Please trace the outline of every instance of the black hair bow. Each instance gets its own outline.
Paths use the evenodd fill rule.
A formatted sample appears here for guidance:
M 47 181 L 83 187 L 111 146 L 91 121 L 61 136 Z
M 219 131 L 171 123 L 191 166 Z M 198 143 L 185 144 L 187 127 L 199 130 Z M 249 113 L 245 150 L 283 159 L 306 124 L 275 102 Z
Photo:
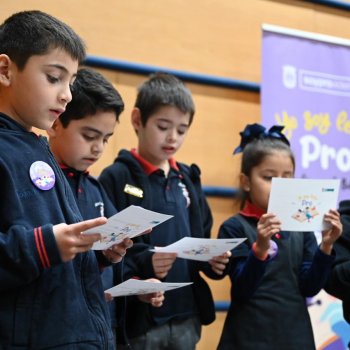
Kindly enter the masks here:
M 241 138 L 241 142 L 239 146 L 234 150 L 233 154 L 236 154 L 242 152 L 247 144 L 256 139 L 272 138 L 279 139 L 283 142 L 290 146 L 290 144 L 287 138 L 282 132 L 285 126 L 278 125 L 274 125 L 268 130 L 263 126 L 259 124 L 255 123 L 256 124 L 249 124 L 245 127 L 244 131 L 240 132 Z

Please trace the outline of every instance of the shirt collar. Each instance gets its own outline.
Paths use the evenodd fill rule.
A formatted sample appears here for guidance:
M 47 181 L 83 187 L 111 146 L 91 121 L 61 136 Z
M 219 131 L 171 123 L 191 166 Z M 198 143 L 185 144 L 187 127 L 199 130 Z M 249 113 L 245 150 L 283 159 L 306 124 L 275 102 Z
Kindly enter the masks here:
M 131 152 L 132 156 L 140 163 L 144 170 L 147 175 L 149 175 L 159 170 L 161 170 L 160 169 L 149 162 L 137 153 L 136 149 L 132 149 Z M 171 168 L 177 171 L 179 171 L 179 169 L 176 162 L 174 158 L 170 158 L 169 160 L 169 164 Z
M 89 175 L 89 173 L 86 169 L 86 171 L 79 171 L 73 168 L 67 166 L 63 164 L 59 164 L 59 165 L 63 172 L 67 173 L 70 177 L 75 177 L 81 175 L 79 174 L 87 175 L 85 176 Z
M 262 215 L 265 214 L 265 211 L 264 211 L 260 208 L 257 207 L 249 201 L 247 200 L 244 205 L 244 207 L 239 213 L 244 216 L 246 217 L 250 217 L 255 218 L 259 220 Z

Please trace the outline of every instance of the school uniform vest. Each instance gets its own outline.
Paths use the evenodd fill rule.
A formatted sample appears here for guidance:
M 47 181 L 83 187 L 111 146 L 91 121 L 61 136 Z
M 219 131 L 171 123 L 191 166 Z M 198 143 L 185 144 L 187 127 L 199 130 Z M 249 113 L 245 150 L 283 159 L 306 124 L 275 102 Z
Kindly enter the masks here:
M 303 243 L 304 245 L 303 234 L 314 234 L 312 233 L 290 232 L 280 232 L 280 239 L 274 239 L 278 247 L 278 255 L 267 264 L 265 273 L 260 285 L 251 298 L 245 301 L 238 301 L 232 300 L 225 323 L 218 350 L 311 350 L 315 349 L 312 329 L 305 299 L 300 293 L 298 281 L 298 272 L 302 263 Z M 250 246 L 256 241 L 256 228 L 245 220 L 239 213 L 237 217 L 244 227 Z M 270 317 L 273 312 L 274 318 Z

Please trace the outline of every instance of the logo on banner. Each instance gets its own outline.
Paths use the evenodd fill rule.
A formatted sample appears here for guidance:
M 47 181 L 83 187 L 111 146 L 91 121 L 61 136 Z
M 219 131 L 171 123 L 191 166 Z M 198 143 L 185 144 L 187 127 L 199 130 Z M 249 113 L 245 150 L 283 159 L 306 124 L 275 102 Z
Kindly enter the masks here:
M 290 89 L 294 89 L 297 85 L 297 71 L 296 67 L 289 65 L 285 65 L 281 68 L 283 68 L 283 84 L 286 88 Z

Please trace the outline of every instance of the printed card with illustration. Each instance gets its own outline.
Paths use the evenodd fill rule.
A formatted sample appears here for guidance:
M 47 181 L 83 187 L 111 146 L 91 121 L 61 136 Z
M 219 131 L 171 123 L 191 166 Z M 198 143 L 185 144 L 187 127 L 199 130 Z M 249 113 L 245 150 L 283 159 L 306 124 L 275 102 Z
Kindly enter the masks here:
M 156 247 L 150 250 L 154 252 L 172 253 L 176 253 L 179 258 L 201 261 L 210 261 L 213 257 L 221 255 L 226 252 L 233 249 L 244 241 L 246 238 L 218 239 L 211 239 L 188 237 L 184 237 L 176 242 L 165 247 Z
M 165 282 L 159 283 L 161 282 L 157 282 L 147 281 L 134 279 L 130 279 L 126 281 L 109 289 L 105 290 L 105 293 L 108 293 L 112 295 L 112 297 L 147 294 L 164 291 L 164 292 L 175 289 L 187 286 L 192 284 L 192 282 L 184 283 Z
M 273 178 L 269 200 L 268 211 L 275 213 L 282 223 L 282 230 L 287 231 L 320 231 L 327 228 L 326 224 L 323 220 L 324 214 L 331 209 L 336 209 L 337 205 L 340 183 L 340 179 L 302 179 L 280 178 Z
M 131 205 L 108 219 L 107 223 L 98 227 L 84 231 L 84 234 L 100 233 L 102 235 L 102 239 L 94 244 L 92 248 L 94 250 L 105 250 L 113 245 L 121 242 L 126 238 L 132 238 L 143 233 L 149 229 L 154 227 L 173 217 L 172 215 L 167 215 L 145 209 L 138 206 Z

